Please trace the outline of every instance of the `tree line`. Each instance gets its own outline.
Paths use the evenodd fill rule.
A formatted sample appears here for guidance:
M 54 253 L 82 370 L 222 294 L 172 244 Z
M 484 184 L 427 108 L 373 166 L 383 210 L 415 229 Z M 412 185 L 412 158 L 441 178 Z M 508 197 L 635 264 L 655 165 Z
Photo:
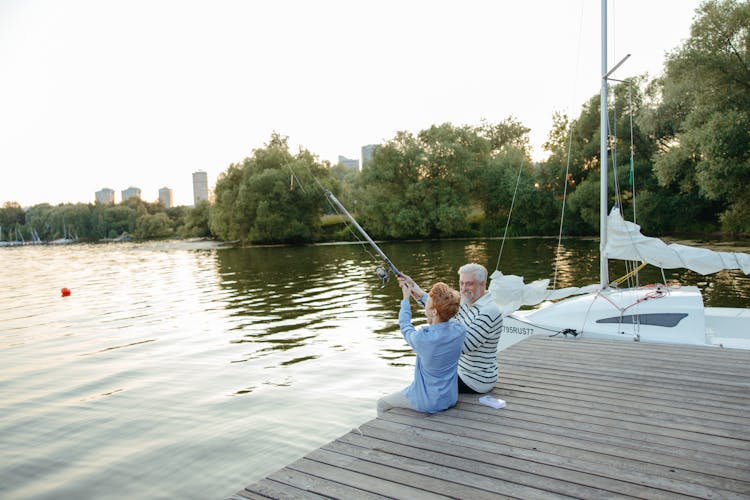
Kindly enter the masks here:
M 17 202 L 5 202 L 0 210 L 0 226 L 4 240 L 17 241 L 23 240 L 30 241 L 35 235 L 45 242 L 63 238 L 77 239 L 81 241 L 95 241 L 125 237 L 141 240 L 176 237 L 209 237 L 208 220 L 209 202 L 201 202 L 195 207 L 177 207 L 166 209 L 159 203 L 149 203 L 136 198 L 131 198 L 117 205 L 111 204 L 71 203 L 54 206 L 45 203 L 33 206 L 25 210 Z
M 25 212 L 16 205 L 6 203 L 0 211 L 2 227 L 32 227 L 51 238 L 72 223 L 82 238 L 105 238 L 127 231 L 135 237 L 202 236 L 251 243 L 300 243 L 353 237 L 322 191 L 330 188 L 373 237 L 393 239 L 501 235 L 508 221 L 510 235 L 552 235 L 562 228 L 565 235 L 598 234 L 600 169 L 599 142 L 599 94 L 587 100 L 576 118 L 557 112 L 546 144 L 547 160 L 532 162 L 527 128 L 511 116 L 499 123 L 483 122 L 476 126 L 437 123 L 417 133 L 401 132 L 375 148 L 373 159 L 359 171 L 323 162 L 306 148 L 290 153 L 286 138 L 274 132 L 267 143 L 237 164 L 232 164 L 217 178 L 214 203 L 164 210 L 160 205 L 128 200 L 119 205 L 38 205 Z M 611 189 L 610 207 L 617 201 L 629 219 L 636 218 L 648 234 L 714 233 L 750 234 L 750 200 L 744 191 L 750 180 L 750 3 L 733 0 L 716 0 L 703 3 L 696 11 L 689 39 L 666 56 L 663 74 L 652 81 L 642 74 L 610 87 L 610 162 L 606 179 Z

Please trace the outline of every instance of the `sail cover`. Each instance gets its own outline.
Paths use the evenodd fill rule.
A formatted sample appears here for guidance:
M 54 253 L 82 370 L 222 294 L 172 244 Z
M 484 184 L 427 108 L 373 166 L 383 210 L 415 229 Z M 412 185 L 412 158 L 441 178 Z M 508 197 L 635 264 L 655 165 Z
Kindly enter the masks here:
M 646 262 L 652 265 L 664 268 L 687 268 L 704 275 L 713 273 L 726 269 L 740 269 L 746 274 L 750 274 L 750 253 L 723 252 L 677 244 L 667 244 L 659 239 L 642 235 L 639 225 L 624 220 L 616 206 L 608 216 L 607 239 L 605 252 L 608 259 L 615 259 Z M 598 284 L 581 287 L 568 287 L 554 290 L 548 289 L 550 279 L 544 279 L 525 284 L 522 276 L 504 275 L 497 270 L 492 274 L 488 289 L 493 299 L 500 308 L 503 315 L 507 315 L 525 305 L 535 305 L 544 301 L 557 300 L 575 295 L 595 292 L 602 287 Z
M 535 305 L 548 300 L 557 300 L 571 296 L 594 292 L 601 288 L 599 284 L 582 287 L 569 287 L 557 289 L 548 289 L 550 279 L 544 279 L 525 284 L 522 276 L 504 275 L 497 269 L 491 276 L 491 280 L 488 289 L 494 301 L 498 306 L 504 316 L 513 312 L 525 305 Z
M 726 269 L 740 269 L 746 274 L 750 274 L 750 254 L 743 253 L 714 251 L 709 249 L 676 244 L 667 244 L 659 239 L 645 236 L 640 231 L 640 225 L 624 220 L 616 206 L 608 216 L 607 227 L 607 242 L 605 248 L 606 258 L 644 262 L 662 268 L 686 268 L 704 275 L 713 273 Z

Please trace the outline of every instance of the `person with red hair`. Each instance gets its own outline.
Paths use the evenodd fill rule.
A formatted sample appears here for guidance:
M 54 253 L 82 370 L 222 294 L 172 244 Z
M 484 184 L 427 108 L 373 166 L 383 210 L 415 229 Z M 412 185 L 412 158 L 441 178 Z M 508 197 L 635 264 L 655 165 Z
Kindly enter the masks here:
M 460 309 L 460 294 L 445 283 L 439 282 L 432 287 L 427 295 L 425 310 L 428 325 L 417 330 L 412 324 L 412 317 L 410 303 L 412 292 L 410 285 L 404 278 L 399 277 L 399 284 L 403 293 L 399 315 L 399 323 L 402 335 L 417 355 L 413 381 L 409 386 L 402 390 L 381 398 L 377 405 L 378 416 L 393 407 L 408 408 L 421 412 L 434 413 L 454 406 L 458 398 L 457 372 L 459 359 L 464 341 L 465 328 L 462 324 L 451 320 Z
M 461 305 L 455 319 L 466 327 L 466 331 L 463 349 L 459 361 L 457 382 L 459 393 L 477 394 L 488 393 L 494 388 L 498 378 L 497 350 L 502 331 L 502 314 L 486 287 L 488 273 L 485 267 L 476 263 L 468 263 L 458 269 L 461 298 Z M 409 276 L 403 275 L 412 292 L 412 297 L 423 306 L 426 302 L 427 295 Z

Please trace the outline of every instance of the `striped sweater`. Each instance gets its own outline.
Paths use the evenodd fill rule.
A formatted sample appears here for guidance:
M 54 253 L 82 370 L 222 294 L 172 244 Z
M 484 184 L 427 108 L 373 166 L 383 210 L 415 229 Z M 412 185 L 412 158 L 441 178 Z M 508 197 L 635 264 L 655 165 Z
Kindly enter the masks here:
M 466 331 L 462 353 L 459 360 L 458 373 L 464 383 L 474 390 L 481 393 L 490 392 L 498 379 L 497 348 L 502 329 L 502 317 L 501 312 L 493 300 L 490 293 L 486 293 L 471 305 L 462 303 L 455 319 L 466 326 Z

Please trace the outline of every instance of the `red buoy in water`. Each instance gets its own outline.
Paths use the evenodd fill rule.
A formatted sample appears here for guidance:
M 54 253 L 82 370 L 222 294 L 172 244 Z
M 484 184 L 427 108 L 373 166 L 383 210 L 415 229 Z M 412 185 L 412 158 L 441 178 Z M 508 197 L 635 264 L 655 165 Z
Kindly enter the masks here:
M 62 287 L 61 292 L 62 297 L 66 297 L 71 295 L 71 290 L 67 288 L 63 288 Z

